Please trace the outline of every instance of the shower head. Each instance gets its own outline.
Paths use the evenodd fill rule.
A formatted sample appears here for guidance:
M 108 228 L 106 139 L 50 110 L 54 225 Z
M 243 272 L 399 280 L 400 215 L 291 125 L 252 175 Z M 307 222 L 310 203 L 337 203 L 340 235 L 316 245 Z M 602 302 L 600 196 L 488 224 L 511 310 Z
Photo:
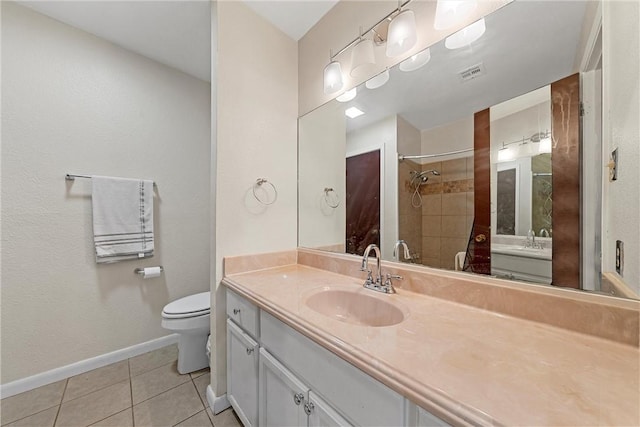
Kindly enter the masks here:
M 419 184 L 423 184 L 427 182 L 429 178 L 427 175 L 431 173 L 432 174 L 437 176 L 441 174 L 438 171 L 434 170 L 429 170 L 425 171 L 420 171 L 422 172 L 415 171 L 411 171 L 410 173 L 412 177 L 411 179 L 411 183 L 412 185 L 417 183 Z

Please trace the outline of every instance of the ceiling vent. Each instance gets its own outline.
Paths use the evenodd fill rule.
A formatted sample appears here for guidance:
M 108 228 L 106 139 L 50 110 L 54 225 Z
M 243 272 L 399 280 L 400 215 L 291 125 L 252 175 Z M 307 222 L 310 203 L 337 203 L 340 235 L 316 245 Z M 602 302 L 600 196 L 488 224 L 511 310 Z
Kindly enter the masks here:
M 486 73 L 483 63 L 479 63 L 459 72 L 459 75 L 462 82 L 466 82 L 481 76 L 485 75 Z

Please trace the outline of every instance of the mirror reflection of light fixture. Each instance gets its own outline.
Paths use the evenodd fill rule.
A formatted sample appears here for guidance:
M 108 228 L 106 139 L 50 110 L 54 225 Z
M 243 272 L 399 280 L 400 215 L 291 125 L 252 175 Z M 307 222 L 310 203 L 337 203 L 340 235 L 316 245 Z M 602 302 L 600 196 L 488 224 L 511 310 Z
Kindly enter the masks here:
M 431 58 L 430 51 L 429 47 L 405 60 L 400 63 L 399 68 L 401 71 L 408 72 L 416 70 L 427 64 Z
M 386 52 L 387 57 L 395 57 L 403 54 L 409 51 L 417 43 L 417 33 L 415 15 L 412 10 L 404 10 L 394 17 L 390 23 L 388 29 Z
M 511 147 L 504 146 L 504 142 L 503 144 L 503 148 L 499 149 L 497 158 L 498 162 L 504 162 L 514 160 L 517 156 L 517 154 L 515 150 Z
M 360 116 L 364 114 L 365 113 L 356 107 L 350 107 L 345 110 L 345 115 L 350 118 L 355 118 Z
M 369 89 L 376 89 L 382 86 L 388 81 L 390 76 L 389 74 L 389 70 L 387 68 L 386 70 L 379 74 L 366 81 L 365 86 Z
M 354 47 L 352 53 L 352 67 L 350 73 L 351 77 L 359 77 L 364 76 L 372 70 L 375 65 L 374 46 L 372 40 L 361 38 L 359 42 Z
M 552 142 L 550 137 L 546 137 L 546 138 L 541 139 L 539 143 L 539 148 L 538 152 L 541 154 L 548 153 L 552 153 Z
M 343 85 L 342 70 L 339 62 L 333 60 L 325 67 L 323 75 L 324 91 L 325 94 L 332 94 L 342 89 Z
M 356 87 L 353 88 L 345 92 L 336 98 L 337 101 L 342 102 L 347 102 L 352 100 L 356 97 L 357 93 L 357 91 Z
M 452 26 L 468 17 L 477 7 L 477 0 L 437 0 L 436 11 L 434 23 L 434 28 L 437 30 L 443 30 L 451 28 Z
M 449 49 L 456 49 L 467 46 L 480 38 L 486 32 L 486 26 L 484 18 L 483 18 L 453 34 L 445 39 L 445 47 Z

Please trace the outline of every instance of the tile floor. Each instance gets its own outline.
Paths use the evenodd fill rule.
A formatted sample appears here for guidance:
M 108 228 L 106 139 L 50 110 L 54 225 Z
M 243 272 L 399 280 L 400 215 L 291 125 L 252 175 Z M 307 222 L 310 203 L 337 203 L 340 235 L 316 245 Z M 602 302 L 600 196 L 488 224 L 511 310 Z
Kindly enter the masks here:
M 219 427 L 237 427 L 242 425 L 231 408 L 213 416 L 206 399 L 206 388 L 210 381 L 209 368 L 183 376 L 177 372 L 177 346 L 173 345 L 26 392 L 0 401 L 0 421 L 2 426 L 31 426 L 35 427 L 72 426 L 110 426 L 117 427 L 142 426 Z

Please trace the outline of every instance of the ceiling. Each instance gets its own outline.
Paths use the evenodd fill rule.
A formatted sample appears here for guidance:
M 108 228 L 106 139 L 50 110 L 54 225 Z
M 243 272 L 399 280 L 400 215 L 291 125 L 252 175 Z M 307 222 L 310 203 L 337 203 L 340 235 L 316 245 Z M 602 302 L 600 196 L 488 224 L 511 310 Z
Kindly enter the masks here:
M 210 81 L 211 41 L 210 2 L 206 0 L 108 1 L 50 1 L 18 1 L 18 3 L 67 24 L 95 35 L 122 47 L 205 81 Z M 244 1 L 249 7 L 268 20 L 297 42 L 338 0 L 278 1 L 253 1 Z

